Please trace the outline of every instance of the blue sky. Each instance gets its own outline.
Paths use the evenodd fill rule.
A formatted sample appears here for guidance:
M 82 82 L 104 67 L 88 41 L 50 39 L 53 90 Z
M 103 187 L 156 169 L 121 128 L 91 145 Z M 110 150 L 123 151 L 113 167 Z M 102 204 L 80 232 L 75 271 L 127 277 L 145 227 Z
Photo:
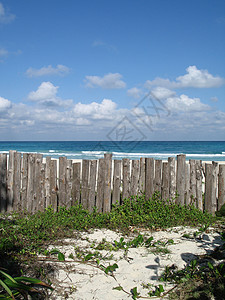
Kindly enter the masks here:
M 36 1 L 20 0 L 0 0 L 0 140 L 132 140 L 140 138 L 144 140 L 225 140 L 225 0 L 170 0 L 113 1 L 43 0 Z

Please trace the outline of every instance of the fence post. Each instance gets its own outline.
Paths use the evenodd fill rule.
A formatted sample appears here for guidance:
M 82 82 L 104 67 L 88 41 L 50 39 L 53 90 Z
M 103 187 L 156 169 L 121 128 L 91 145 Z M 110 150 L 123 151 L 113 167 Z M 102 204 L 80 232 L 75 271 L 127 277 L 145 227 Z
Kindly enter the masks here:
M 28 169 L 27 186 L 27 208 L 28 212 L 32 212 L 33 203 L 34 199 L 34 173 L 35 169 L 34 160 L 35 162 L 34 154 L 30 153 L 28 155 Z
M 66 199 L 66 174 L 67 162 L 67 158 L 65 157 L 59 157 L 59 206 L 62 207 L 62 206 L 65 207 Z
M 128 198 L 130 195 L 130 160 L 126 158 L 125 158 L 122 160 L 123 164 L 123 186 L 122 197 L 122 201 L 123 203 L 123 199 Z
M 96 205 L 98 212 L 102 212 L 103 206 L 104 191 L 105 173 L 105 160 L 103 159 L 99 159 L 98 171 L 97 188 Z
M 225 165 L 219 165 L 219 171 L 218 188 L 218 210 L 222 209 L 221 208 L 225 203 Z
M 145 191 L 145 158 L 141 157 L 140 160 L 140 174 L 139 185 L 139 189 L 140 193 L 144 193 Z
M 13 179 L 14 177 L 13 184 L 13 190 L 14 206 L 14 210 L 18 211 L 21 210 L 22 206 L 21 208 L 21 153 L 15 152 L 14 153 L 14 174 Z
M 161 196 L 162 190 L 162 160 L 155 160 L 155 169 L 154 186 L 154 192 L 158 191 L 160 194 Z
M 185 164 L 185 205 L 189 205 L 190 203 L 190 165 L 186 163 Z
M 161 196 L 164 201 L 168 200 L 169 196 L 169 171 L 168 162 L 163 162 L 162 177 L 162 194 Z
M 46 209 L 50 204 L 51 202 L 51 190 L 50 186 L 51 170 L 51 158 L 52 157 L 48 156 L 46 158 L 45 176 L 45 205 L 44 205 Z
M 66 173 L 66 207 L 68 208 L 72 206 L 72 160 L 67 160 Z
M 114 165 L 113 182 L 113 189 L 112 200 L 112 204 L 116 204 L 116 202 L 117 200 L 120 205 L 121 191 L 121 160 L 114 160 Z
M 146 168 L 145 173 L 145 180 L 146 196 L 146 200 L 149 200 L 153 194 L 154 192 L 154 159 L 152 158 L 146 158 L 145 163 Z
M 81 184 L 80 180 L 81 172 L 81 163 L 73 163 L 73 174 L 72 191 L 72 205 L 76 204 L 75 203 L 79 204 L 80 203 L 81 189 Z
M 186 155 L 182 154 L 181 155 L 177 155 L 177 192 L 178 193 L 177 202 L 179 204 L 184 205 L 185 201 L 185 176 L 186 170 L 185 172 L 186 166 L 185 168 L 186 162 Z
M 137 196 L 138 192 L 139 173 L 139 160 L 132 160 L 132 164 L 131 177 L 131 190 L 130 195 L 133 196 Z
M 6 212 L 7 208 L 7 154 L 0 154 L 0 212 Z
M 196 205 L 196 197 L 197 191 L 196 172 L 196 161 L 194 160 L 189 160 L 190 168 L 190 192 L 191 202 L 195 203 Z
M 170 200 L 171 200 L 175 201 L 176 193 L 176 170 L 175 168 L 176 164 L 175 157 L 168 157 L 169 173 L 169 196 Z
M 202 171 L 201 162 L 200 160 L 196 160 L 196 192 L 197 204 L 197 208 L 201 210 L 202 212 L 203 210 L 203 206 L 202 189 Z
M 205 166 L 206 172 L 205 170 L 206 176 L 206 180 L 205 203 L 205 210 L 213 214 L 215 214 L 216 209 L 217 205 L 215 189 L 215 183 L 216 179 L 215 174 L 215 165 L 206 163 Z
M 89 160 L 83 160 L 82 163 L 82 179 L 81 196 L 81 203 L 84 209 L 88 209 L 88 205 L 89 191 Z
M 96 182 L 97 164 L 97 160 L 91 160 L 90 163 L 90 174 L 89 195 L 88 205 L 88 209 L 90 212 L 92 211 L 94 206 L 95 206 L 96 190 Z
M 103 208 L 103 212 L 110 212 L 111 208 L 111 183 L 112 165 L 112 154 L 110 153 L 106 153 L 105 155 L 104 153 L 105 165 L 105 178 L 104 193 Z
M 27 209 L 27 194 L 28 176 L 28 155 L 27 153 L 23 153 L 22 162 L 22 167 L 21 171 L 22 183 L 21 200 L 22 211 L 23 210 Z
M 50 193 L 51 197 L 50 199 L 50 203 L 52 206 L 54 212 L 56 212 L 58 208 L 58 193 L 57 176 L 57 162 L 56 160 L 52 160 L 51 162 L 50 177 Z
M 14 150 L 10 150 L 9 153 L 8 166 L 7 183 L 7 211 L 11 211 L 15 209 L 14 206 L 13 188 L 14 180 L 14 153 L 16 153 L 16 151 Z

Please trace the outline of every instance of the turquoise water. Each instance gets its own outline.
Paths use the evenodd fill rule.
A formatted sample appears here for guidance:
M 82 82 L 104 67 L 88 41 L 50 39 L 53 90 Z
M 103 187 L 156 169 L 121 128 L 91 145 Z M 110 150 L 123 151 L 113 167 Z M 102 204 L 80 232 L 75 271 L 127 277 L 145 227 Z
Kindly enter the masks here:
M 225 161 L 225 141 L 204 141 L 198 142 L 184 141 L 186 142 L 178 141 L 161 142 L 151 141 L 116 142 L 110 141 L 76 141 L 34 142 L 27 142 L 23 141 L 19 142 L 10 142 L 0 142 L 0 153 L 8 153 L 9 150 L 16 150 L 20 152 L 41 153 L 45 156 L 50 156 L 57 158 L 60 156 L 66 156 L 71 159 L 98 159 L 103 157 L 105 152 L 109 152 L 113 153 L 113 158 L 116 159 L 128 158 L 133 159 L 138 159 L 141 157 L 152 157 L 156 159 L 166 159 L 171 156 L 175 156 L 182 153 L 187 155 L 187 159 L 215 160 L 216 161 Z

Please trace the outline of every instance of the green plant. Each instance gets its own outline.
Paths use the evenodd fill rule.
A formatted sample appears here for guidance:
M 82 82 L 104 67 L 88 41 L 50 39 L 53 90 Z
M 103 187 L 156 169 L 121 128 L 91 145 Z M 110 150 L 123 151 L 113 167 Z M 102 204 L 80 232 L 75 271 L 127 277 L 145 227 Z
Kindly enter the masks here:
M 27 295 L 29 294 L 36 293 L 40 293 L 40 291 L 39 290 L 34 287 L 38 286 L 50 289 L 53 289 L 48 285 L 42 281 L 34 278 L 25 277 L 25 276 L 18 277 L 14 277 L 14 278 L 7 273 L 1 270 L 0 271 L 0 298 L 5 299 L 14 299 L 19 295 L 23 297 L 23 299 L 27 299 Z

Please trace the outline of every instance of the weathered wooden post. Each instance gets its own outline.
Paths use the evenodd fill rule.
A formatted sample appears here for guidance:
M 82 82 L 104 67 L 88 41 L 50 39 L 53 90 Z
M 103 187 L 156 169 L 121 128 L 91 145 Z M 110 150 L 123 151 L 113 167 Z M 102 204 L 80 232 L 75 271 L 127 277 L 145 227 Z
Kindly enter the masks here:
M 45 201 L 44 206 L 45 208 L 49 207 L 49 206 L 51 203 L 51 189 L 50 185 L 51 175 L 51 158 L 52 157 L 48 156 L 46 158 L 45 176 Z
M 56 160 L 52 160 L 51 162 L 50 179 L 50 190 L 51 194 L 50 203 L 51 204 L 54 211 L 55 212 L 57 211 L 58 207 L 58 192 L 57 175 L 57 162 Z
M 185 164 L 185 205 L 189 205 L 190 203 L 190 165 L 186 163 Z
M 154 192 L 159 192 L 161 196 L 162 190 L 162 160 L 155 160 L 155 168 L 154 185 Z
M 219 170 L 218 187 L 218 210 L 222 209 L 221 208 L 225 203 L 225 165 L 219 165 Z
M 103 212 L 110 212 L 111 208 L 111 185 L 112 167 L 112 153 L 106 153 L 105 155 L 104 153 L 105 167 L 105 178 L 104 191 L 103 208 Z
M 22 183 L 21 200 L 21 204 L 22 210 L 28 209 L 27 208 L 27 193 L 28 175 L 28 155 L 27 153 L 23 153 L 22 162 L 22 167 L 21 171 Z M 9 177 L 8 178 L 9 180 Z
M 99 159 L 98 171 L 97 188 L 96 204 L 97 210 L 98 212 L 102 212 L 103 206 L 104 191 L 105 175 L 105 160 L 103 159 Z
M 14 153 L 16 153 L 16 151 L 14 150 L 10 150 L 9 153 L 8 165 L 7 182 L 7 211 L 11 211 L 15 208 L 13 207 L 14 205 L 13 189 L 14 179 Z
M 169 199 L 169 171 L 168 162 L 163 162 L 162 177 L 162 200 L 164 200 L 165 201 Z
M 196 160 L 196 192 L 197 204 L 197 208 L 201 210 L 202 212 L 203 210 L 203 206 L 202 189 L 202 169 L 201 162 L 200 160 Z
M 139 173 L 139 160 L 132 160 L 132 164 L 131 177 L 131 188 L 130 195 L 133 196 L 137 196 L 138 192 Z
M 128 198 L 130 195 L 130 160 L 126 158 L 125 157 L 122 161 L 123 165 L 123 186 L 122 197 L 122 202 L 123 200 L 123 199 Z
M 65 157 L 59 157 L 59 206 L 61 207 L 65 207 L 66 201 L 66 176 L 67 162 L 67 158 Z
M 146 200 L 150 199 L 152 196 L 154 192 L 154 159 L 152 158 L 146 158 L 145 164 L 146 168 L 145 173 L 145 184 L 146 196 Z
M 190 191 L 191 203 L 197 204 L 196 203 L 196 192 L 197 194 L 196 187 L 197 189 L 196 182 L 197 184 L 196 179 L 196 161 L 194 160 L 189 160 L 190 168 Z
M 120 204 L 121 192 L 121 167 L 122 165 L 121 160 L 114 160 L 114 166 L 113 183 L 113 189 L 112 200 L 112 204 L 114 204 L 118 201 L 119 205 Z
M 15 152 L 14 153 L 14 176 L 13 190 L 14 206 L 14 210 L 18 211 L 21 210 L 22 206 L 21 208 L 21 153 Z
M 72 160 L 67 160 L 66 173 L 66 207 L 68 208 L 72 206 Z
M 94 206 L 95 206 L 96 190 L 96 184 L 97 166 L 97 160 L 91 160 L 90 163 L 90 175 L 89 192 L 88 209 L 90 212 L 92 211 Z
M 34 196 L 34 182 L 35 164 L 35 159 L 34 154 L 30 153 L 28 155 L 28 169 L 27 186 L 27 211 L 31 213 L 33 208 Z
M 176 200 L 178 204 L 184 205 L 185 203 L 185 175 L 186 155 L 182 154 L 181 155 L 177 155 L 177 191 L 178 195 L 177 200 Z
M 81 203 L 84 209 L 88 209 L 89 190 L 89 160 L 83 160 L 82 163 L 82 179 L 81 196 Z
M 170 200 L 171 200 L 175 201 L 176 193 L 176 164 L 175 157 L 168 157 L 169 173 L 169 196 Z
M 145 191 L 145 158 L 141 157 L 140 160 L 140 169 L 139 184 L 139 189 L 140 193 L 144 193 Z
M 80 178 L 81 176 L 81 163 L 73 163 L 73 174 L 72 191 L 72 205 L 76 204 L 74 203 L 80 204 L 81 186 Z
M 205 193 L 205 210 L 206 210 L 214 215 L 217 208 L 217 202 L 215 190 L 215 183 L 216 179 L 215 174 L 215 166 L 212 164 L 207 164 L 206 162 L 205 167 L 205 172 L 206 176 L 205 185 L 206 190 Z
M 7 208 L 7 154 L 0 154 L 0 212 L 6 212 Z

